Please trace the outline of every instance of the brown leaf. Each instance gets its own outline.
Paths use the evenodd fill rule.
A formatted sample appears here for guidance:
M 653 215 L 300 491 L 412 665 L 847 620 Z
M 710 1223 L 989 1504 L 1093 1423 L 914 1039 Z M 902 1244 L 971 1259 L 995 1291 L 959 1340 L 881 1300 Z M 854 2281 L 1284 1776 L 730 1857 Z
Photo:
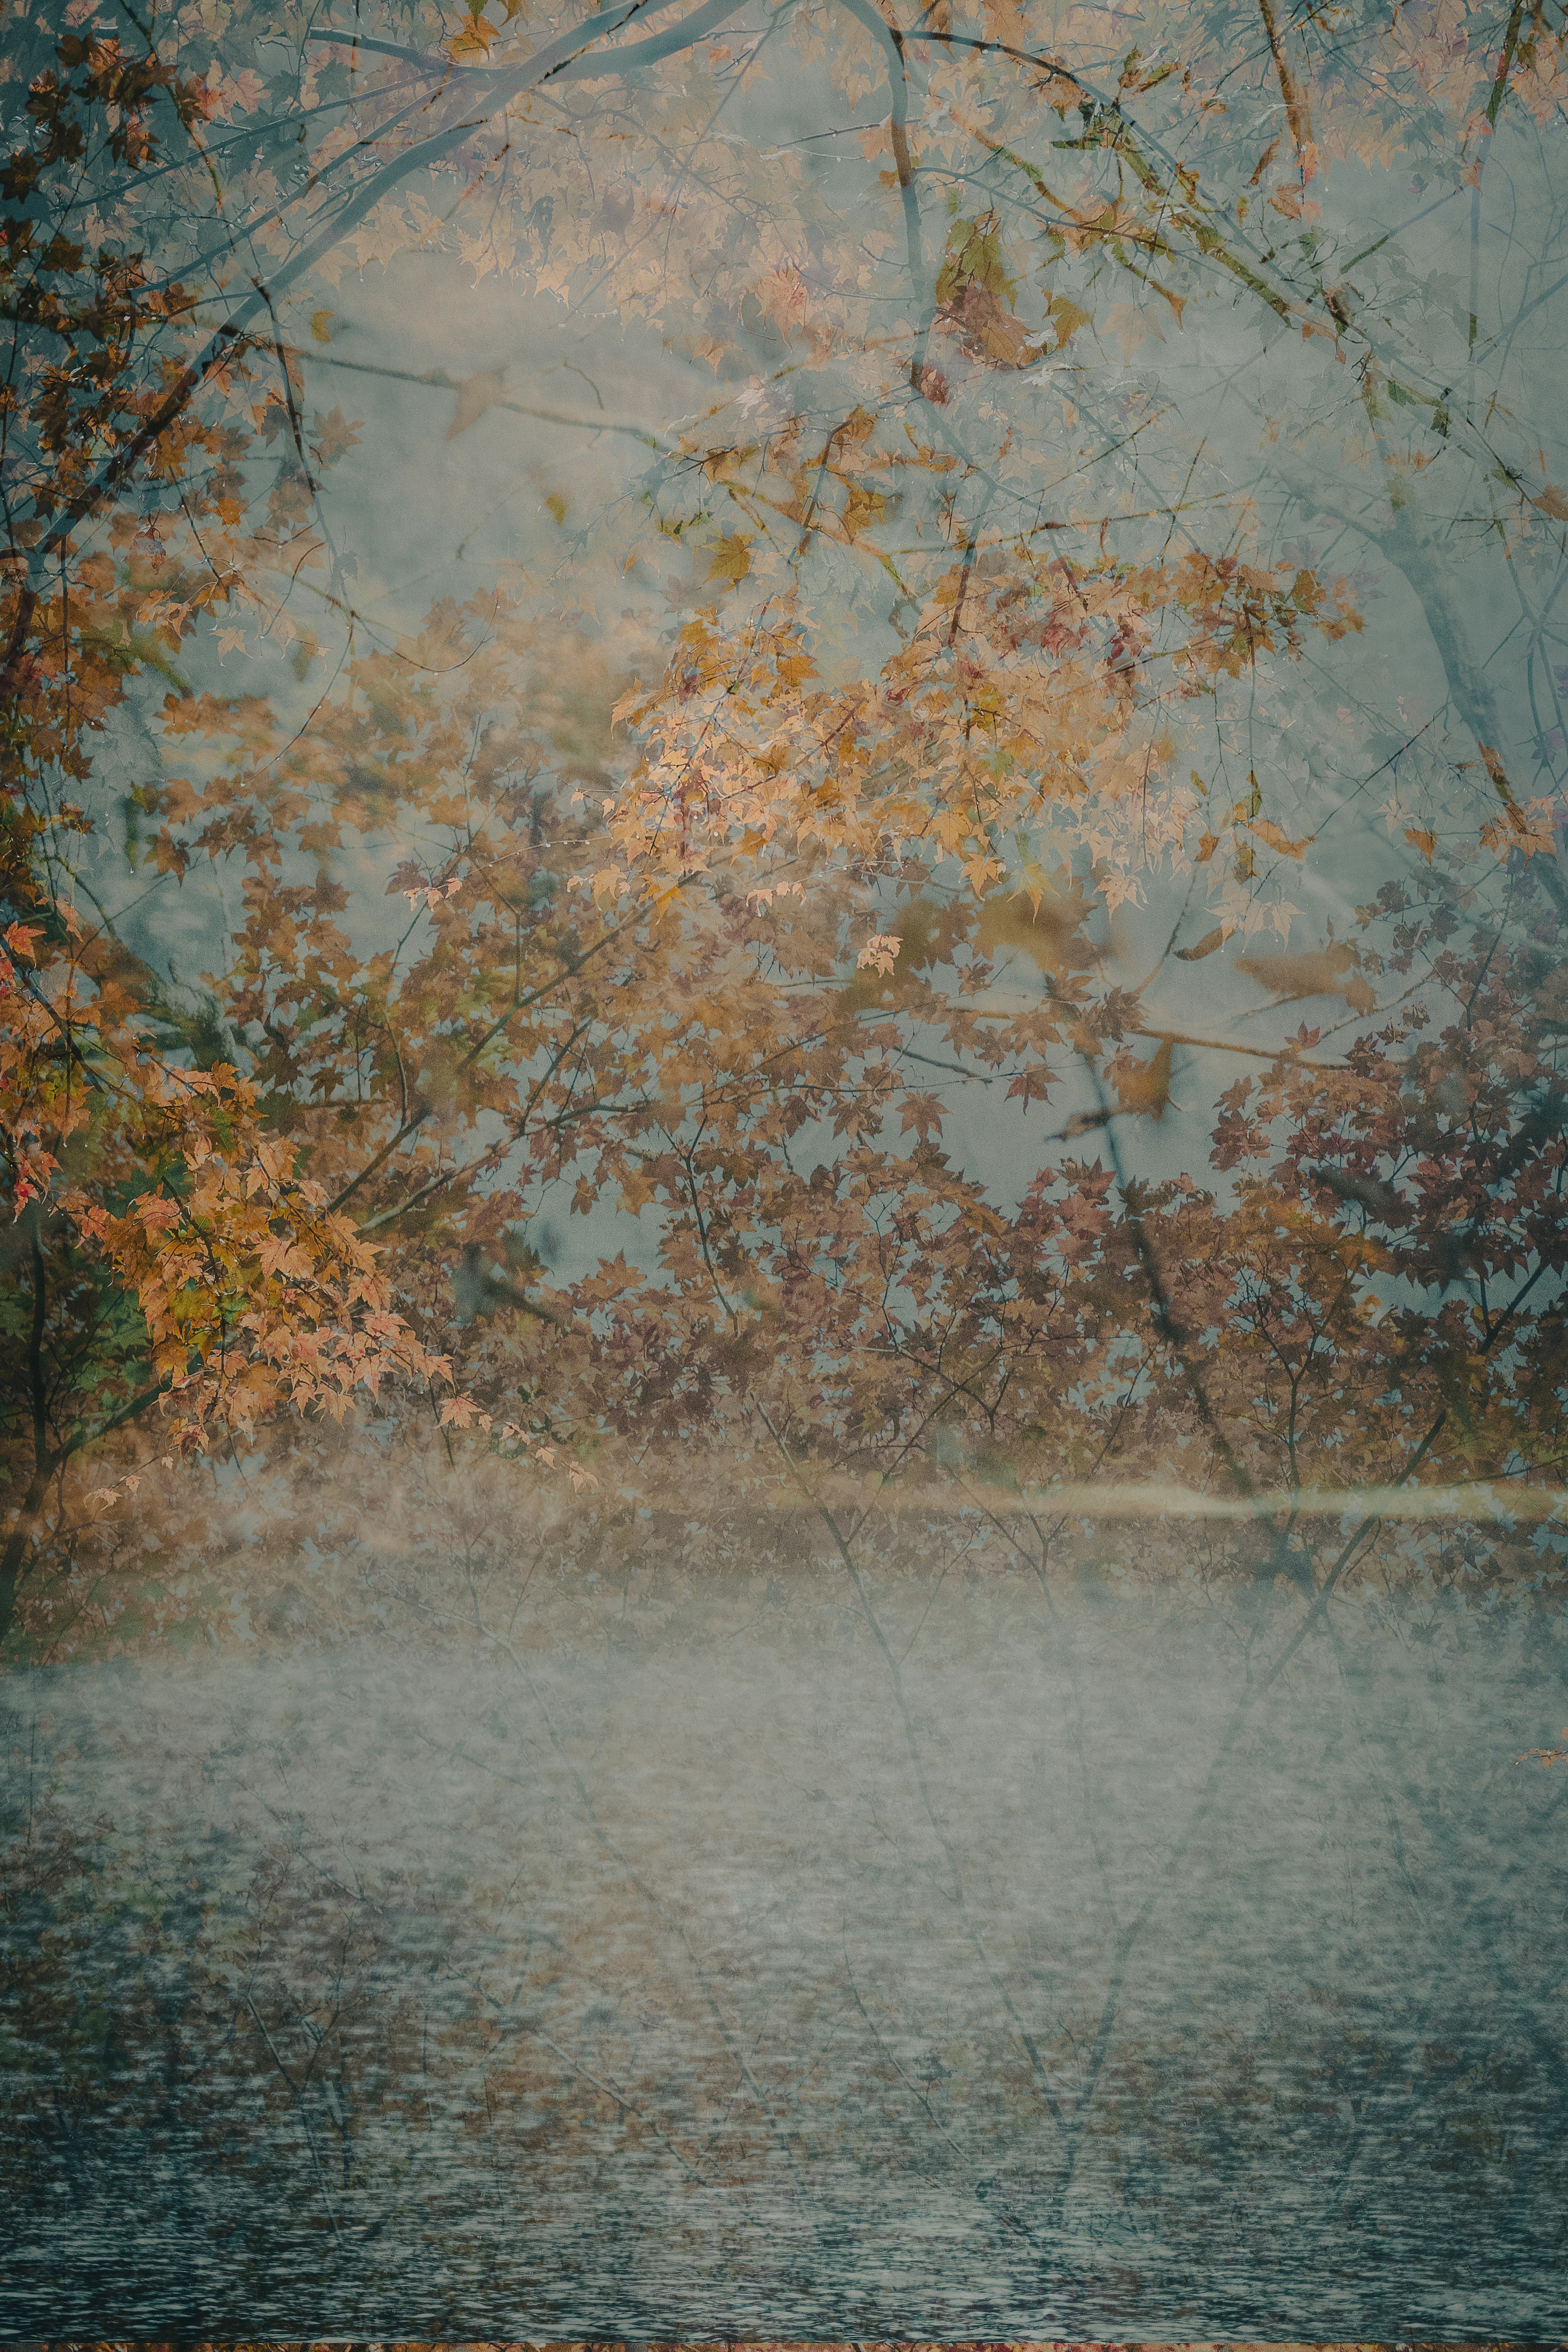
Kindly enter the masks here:
M 315 414 L 312 420 L 313 453 L 323 467 L 330 467 L 351 447 L 359 444 L 361 437 L 359 427 L 363 419 L 346 420 L 340 404 L 328 415 Z
M 468 430 L 493 405 L 504 398 L 504 369 L 479 372 L 458 383 L 458 407 L 445 438 L 448 442 Z
M 1375 993 L 1360 971 L 1357 952 L 1344 944 L 1334 944 L 1300 954 L 1242 956 L 1236 958 L 1237 969 L 1258 982 L 1260 986 L 1273 992 L 1279 1003 L 1320 994 L 1342 996 L 1354 1013 L 1371 1013 L 1375 1003 Z
M 989 959 L 1005 948 L 1019 950 L 1030 957 L 1043 973 L 1052 973 L 1071 961 L 1083 961 L 1085 951 L 1080 934 L 1087 909 L 1081 899 L 1042 896 L 1036 903 L 1026 890 L 992 896 L 985 903 L 976 934 L 976 949 Z
M 1129 1057 L 1112 1065 L 1111 1075 L 1120 1106 L 1124 1113 L 1151 1117 L 1158 1123 L 1169 1106 L 1173 1061 L 1173 1044 L 1166 1039 L 1149 1061 L 1140 1063 Z

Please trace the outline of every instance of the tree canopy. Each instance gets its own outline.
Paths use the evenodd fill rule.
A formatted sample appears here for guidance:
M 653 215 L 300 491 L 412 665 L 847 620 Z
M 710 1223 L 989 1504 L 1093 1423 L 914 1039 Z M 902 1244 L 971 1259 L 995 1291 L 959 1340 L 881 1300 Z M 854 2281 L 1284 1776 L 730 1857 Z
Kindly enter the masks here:
M 406 1541 L 472 1507 L 550 1526 L 567 1553 L 746 1529 L 776 1511 L 859 1567 L 952 1526 L 1034 1569 L 1087 1509 L 1202 1521 L 1217 1576 L 1324 1597 L 1395 1538 L 1433 1564 L 1537 1570 L 1563 1496 L 1564 728 L 1568 478 L 1554 370 L 1564 297 L 1562 10 L 1512 6 L 880 6 L 873 0 L 345 8 L 11 0 L 5 17 L 3 488 L 5 1441 L 10 1481 L 0 1633 L 26 1655 L 137 1638 L 213 1602 L 211 1528 L 325 1553 Z

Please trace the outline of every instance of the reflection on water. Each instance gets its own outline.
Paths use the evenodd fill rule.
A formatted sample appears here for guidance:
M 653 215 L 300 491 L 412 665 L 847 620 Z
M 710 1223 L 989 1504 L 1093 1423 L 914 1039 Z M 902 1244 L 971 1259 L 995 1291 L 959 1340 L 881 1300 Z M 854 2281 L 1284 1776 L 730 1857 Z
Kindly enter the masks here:
M 5 1696 L 5 2187 L 16 2217 L 0 2302 L 6 2333 L 349 2334 L 1465 2336 L 1568 2331 L 1563 2198 L 1568 1779 L 1513 1760 L 1562 1720 L 1568 1647 L 1556 1609 L 1406 1593 L 1342 1600 L 1267 1682 L 1302 1619 L 1299 1601 L 1251 1615 L 1206 1604 L 1194 1587 L 951 1580 L 941 1592 L 889 1582 L 877 1602 L 902 1685 L 833 1584 L 724 1586 L 658 1628 L 584 1597 L 577 1638 L 442 1659 L 384 1647 L 175 1671 L 77 1669 L 12 1684 Z

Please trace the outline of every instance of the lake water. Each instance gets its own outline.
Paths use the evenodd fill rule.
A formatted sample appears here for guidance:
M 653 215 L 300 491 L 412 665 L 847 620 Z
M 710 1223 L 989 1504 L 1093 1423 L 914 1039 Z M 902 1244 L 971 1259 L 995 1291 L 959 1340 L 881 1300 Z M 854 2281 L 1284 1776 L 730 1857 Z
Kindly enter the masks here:
M 1568 1621 L 1545 1599 L 1363 1590 L 1307 1625 L 1299 1596 L 1244 1608 L 1194 1580 L 973 1579 L 878 1590 L 879 1643 L 844 1588 L 814 1575 L 800 1591 L 734 1585 L 638 1620 L 584 1592 L 577 1625 L 467 1652 L 385 1641 L 287 1655 L 18 1675 L 4 1689 L 5 2190 L 13 2206 L 0 2306 L 5 2336 L 1527 2337 L 1567 2335 L 1568 1774 L 1514 1761 L 1568 1719 Z

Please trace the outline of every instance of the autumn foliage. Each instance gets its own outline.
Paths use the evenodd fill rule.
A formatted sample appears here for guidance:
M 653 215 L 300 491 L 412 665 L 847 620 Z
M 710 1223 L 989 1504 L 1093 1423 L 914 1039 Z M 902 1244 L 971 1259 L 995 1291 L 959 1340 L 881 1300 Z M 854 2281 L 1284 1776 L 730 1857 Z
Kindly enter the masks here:
M 1236 11 L 1068 12 L 1050 37 L 1005 0 L 904 24 L 867 0 L 784 6 L 726 47 L 725 11 L 426 8 L 326 19 L 228 1 L 116 24 L 78 1 L 9 12 L 16 143 L 4 170 L 4 921 L 0 1018 L 9 1509 L 0 1623 L 37 1650 L 119 1626 L 149 1493 L 245 1463 L 287 1513 L 301 1449 L 335 1446 L 342 1513 L 363 1517 L 393 1451 L 423 1514 L 453 1472 L 582 1543 L 610 1541 L 673 1491 L 716 1517 L 790 1503 L 824 1526 L 847 1563 L 946 1513 L 1040 1566 L 1091 1481 L 1149 1486 L 1148 1511 L 1224 1505 L 1224 1574 L 1323 1592 L 1408 1513 L 1412 1544 L 1479 1491 L 1465 1542 L 1494 1560 L 1558 1507 L 1564 1349 L 1562 751 L 1551 616 L 1568 505 L 1521 406 L 1477 389 L 1503 327 L 1424 352 L 1405 278 L 1319 229 L 1334 173 L 1409 163 L 1478 204 L 1489 150 L 1554 136 L 1563 64 L 1555 22 L 1458 5 L 1344 23 L 1321 49 L 1262 11 L 1237 84 Z M 636 530 L 550 495 L 554 570 L 506 563 L 403 627 L 361 611 L 328 492 L 363 440 L 331 342 L 335 288 L 446 237 L 456 266 L 678 344 L 714 385 L 699 417 L 641 421 Z M 1316 392 L 1259 391 L 1250 452 L 1276 451 L 1275 508 L 1134 369 L 1224 307 L 1315 369 Z M 1440 709 L 1386 758 L 1333 678 L 1365 631 L 1364 557 L 1398 583 L 1446 677 Z M 1458 476 L 1531 614 L 1528 676 L 1510 705 L 1445 546 Z M 224 890 L 222 935 L 199 982 L 131 940 L 132 896 Z M 837 210 L 773 112 L 791 87 L 853 114 L 861 195 Z M 1247 990 L 1273 1027 L 1194 1032 L 1160 995 L 1189 967 Z M 1374 780 L 1383 866 L 1357 848 L 1335 931 L 1307 878 Z M 626 1245 L 557 1283 L 540 1243 L 556 1211 L 609 1221 Z M 1206 1165 L 1160 1159 L 1191 1071 L 1213 1099 Z M 413 379 L 459 398 L 448 439 L 509 403 L 502 374 Z M 982 1130 L 1004 1118 L 1019 1181 L 982 1174 Z

